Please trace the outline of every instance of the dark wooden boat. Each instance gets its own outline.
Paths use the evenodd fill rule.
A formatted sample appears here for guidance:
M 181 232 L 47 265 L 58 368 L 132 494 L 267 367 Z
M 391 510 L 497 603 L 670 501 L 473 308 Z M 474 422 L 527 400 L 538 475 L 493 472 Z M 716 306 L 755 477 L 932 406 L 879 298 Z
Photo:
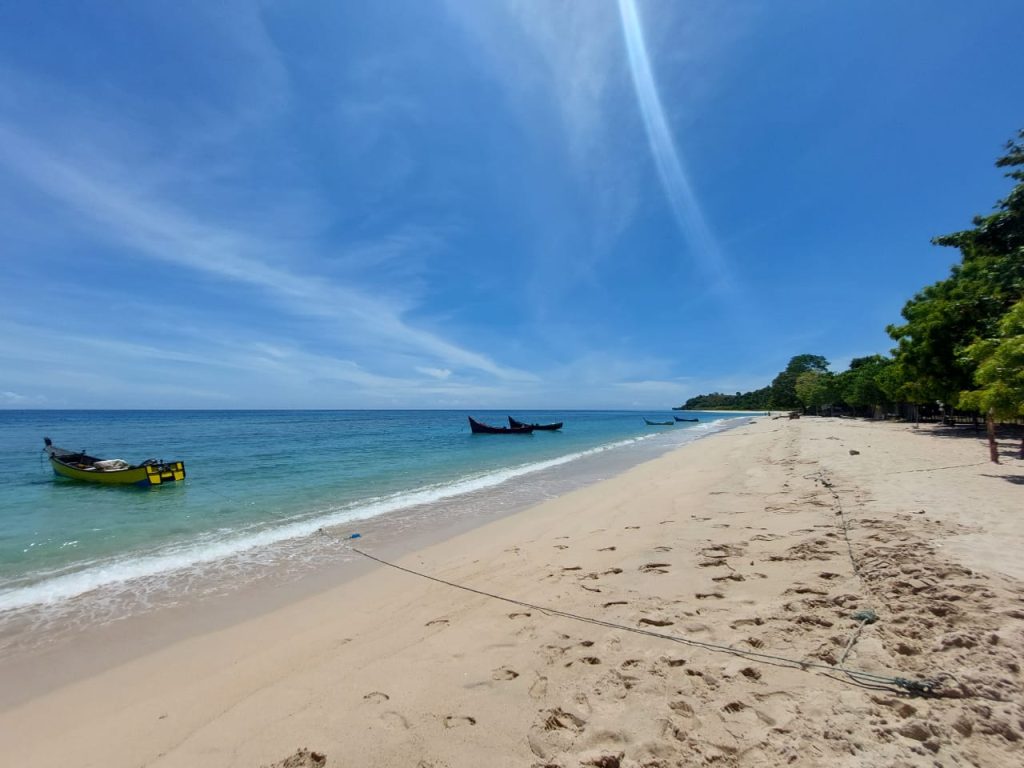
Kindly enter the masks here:
M 497 427 L 488 425 L 477 421 L 471 417 L 467 417 L 473 434 L 532 434 L 533 430 L 533 426 L 526 426 L 518 428 L 508 427 Z
M 699 418 L 686 418 L 674 416 L 674 420 L 677 422 L 699 422 Z
M 508 418 L 509 426 L 514 429 L 529 427 L 534 430 L 549 431 L 556 431 L 561 429 L 564 423 L 562 422 L 543 424 L 528 424 L 517 420 L 509 416 Z
M 644 416 L 644 421 L 647 425 L 652 426 L 673 426 L 675 422 L 673 421 L 653 421 L 648 419 Z
M 56 475 L 76 480 L 100 484 L 117 485 L 135 485 L 144 487 L 157 486 L 184 480 L 186 475 L 184 463 L 180 461 L 166 462 L 162 460 L 148 459 L 137 465 L 131 465 L 120 459 L 100 459 L 81 452 L 74 452 L 54 446 L 47 436 L 43 441 L 53 469 Z

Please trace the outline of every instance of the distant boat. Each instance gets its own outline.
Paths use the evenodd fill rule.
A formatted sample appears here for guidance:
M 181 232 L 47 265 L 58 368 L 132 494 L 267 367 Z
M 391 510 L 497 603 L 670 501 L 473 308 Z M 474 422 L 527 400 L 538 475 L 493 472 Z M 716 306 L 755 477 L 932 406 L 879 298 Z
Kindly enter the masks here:
M 679 411 L 685 410 L 685 406 L 677 406 L 670 409 L 674 410 Z
M 647 425 L 652 426 L 673 426 L 675 422 L 673 421 L 653 421 L 648 419 L 644 416 L 644 421 Z
M 184 463 L 180 461 L 166 462 L 154 459 L 149 459 L 137 465 L 131 465 L 120 459 L 100 459 L 81 452 L 74 452 L 54 446 L 49 437 L 44 438 L 45 449 L 50 459 L 51 465 L 56 475 L 76 480 L 100 484 L 121 485 L 135 485 L 144 487 L 157 486 L 184 480 L 186 476 Z
M 517 428 L 511 427 L 497 427 L 488 425 L 477 421 L 471 417 L 467 417 L 473 434 L 530 434 L 534 431 L 532 426 L 526 426 Z
M 676 422 L 699 422 L 699 418 L 684 418 L 675 416 L 673 417 Z
M 562 422 L 543 424 L 528 424 L 517 420 L 509 416 L 508 419 L 509 425 L 512 429 L 531 428 L 532 430 L 549 431 L 556 431 L 561 429 L 564 423 Z

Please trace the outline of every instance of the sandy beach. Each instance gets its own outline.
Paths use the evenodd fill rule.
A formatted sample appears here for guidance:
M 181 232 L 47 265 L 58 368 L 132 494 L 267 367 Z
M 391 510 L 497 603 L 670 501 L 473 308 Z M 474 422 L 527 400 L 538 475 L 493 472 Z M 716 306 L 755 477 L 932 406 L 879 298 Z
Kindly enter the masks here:
M 143 651 L 77 679 L 48 679 L 34 691 L 32 658 L 0 673 L 23 688 L 19 700 L 0 711 L 0 752 L 6 765 L 67 766 L 449 766 L 738 766 L 1019 765 L 1024 742 L 1024 523 L 1024 464 L 1006 442 L 1001 465 L 989 464 L 982 434 L 854 420 L 760 418 L 754 423 L 697 442 L 623 473 L 400 558 L 397 569 L 368 560 L 363 576 L 208 632 L 198 630 L 170 643 L 139 637 Z M 337 542 L 377 556 L 372 537 L 343 541 Z M 827 668 L 839 666 L 873 675 L 853 678 Z

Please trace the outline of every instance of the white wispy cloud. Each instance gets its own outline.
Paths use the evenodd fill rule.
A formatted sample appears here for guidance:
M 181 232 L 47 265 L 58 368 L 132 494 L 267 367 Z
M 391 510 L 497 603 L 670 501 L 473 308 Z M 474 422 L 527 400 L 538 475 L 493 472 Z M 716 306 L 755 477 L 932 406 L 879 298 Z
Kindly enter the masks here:
M 733 279 L 720 248 L 707 223 L 679 150 L 672 134 L 654 77 L 643 29 L 634 0 L 619 0 L 619 7 L 633 81 L 655 163 L 674 216 L 690 246 L 691 253 L 720 291 L 729 292 L 733 287 Z
M 567 170 L 574 179 L 580 200 L 587 200 L 593 214 L 586 218 L 592 243 L 572 254 L 572 262 L 563 262 L 562 271 L 575 270 L 583 281 L 588 277 L 592 261 L 610 248 L 632 219 L 639 202 L 637 173 L 631 157 L 632 141 L 617 106 L 628 83 L 622 63 L 622 45 L 617 14 L 613 5 L 601 3 L 555 3 L 544 0 L 500 0 L 484 3 L 449 1 L 446 5 L 451 16 L 464 28 L 475 45 L 475 59 L 501 87 L 504 99 L 521 123 L 525 135 L 546 143 L 552 135 L 561 138 Z
M 227 281 L 255 288 L 287 311 L 331 323 L 337 333 L 366 342 L 373 339 L 391 349 L 427 356 L 458 368 L 469 368 L 506 380 L 532 380 L 535 375 L 497 364 L 494 360 L 406 322 L 402 316 L 404 309 L 345 285 L 288 269 L 284 256 L 295 244 L 277 244 L 264 240 L 256 241 L 234 228 L 209 224 L 171 205 L 148 199 L 123 178 L 116 184 L 104 180 L 102 171 L 87 169 L 34 142 L 9 125 L 0 123 L 0 162 L 19 173 L 25 181 L 60 201 L 93 225 L 94 234 L 170 264 Z M 406 240 L 392 244 L 399 249 L 411 247 Z
M 443 380 L 447 379 L 452 375 L 452 371 L 449 369 L 425 367 L 423 366 L 418 366 L 414 369 L 423 374 L 439 380 Z

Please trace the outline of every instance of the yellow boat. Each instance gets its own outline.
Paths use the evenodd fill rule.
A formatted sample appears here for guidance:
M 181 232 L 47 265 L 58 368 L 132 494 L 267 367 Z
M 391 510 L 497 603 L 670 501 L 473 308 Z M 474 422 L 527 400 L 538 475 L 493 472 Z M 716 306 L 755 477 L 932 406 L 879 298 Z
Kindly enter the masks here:
M 180 461 L 166 462 L 162 460 L 148 459 L 137 465 L 131 465 L 120 459 L 105 460 L 90 456 L 82 452 L 73 452 L 54 446 L 49 437 L 44 438 L 45 449 L 50 459 L 51 465 L 56 475 L 86 482 L 115 485 L 133 485 L 145 487 L 157 486 L 184 480 L 186 476 L 184 463 Z

